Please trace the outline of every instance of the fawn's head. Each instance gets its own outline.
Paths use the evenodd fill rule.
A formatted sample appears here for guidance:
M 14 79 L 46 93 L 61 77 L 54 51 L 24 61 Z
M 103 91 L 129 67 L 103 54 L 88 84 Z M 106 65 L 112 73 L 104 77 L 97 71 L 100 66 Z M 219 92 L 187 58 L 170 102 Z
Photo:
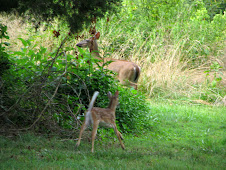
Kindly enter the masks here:
M 118 98 L 119 92 L 117 91 L 116 90 L 115 95 L 112 95 L 111 92 L 108 92 L 108 97 L 110 101 L 108 107 L 108 108 L 112 109 L 116 109 L 116 108 L 118 104 Z
M 90 50 L 90 52 L 94 50 L 97 50 L 98 46 L 96 42 L 97 38 L 98 40 L 100 36 L 100 32 L 97 32 L 94 36 L 89 38 L 89 39 L 84 40 L 76 44 L 76 46 L 84 48 L 88 47 Z

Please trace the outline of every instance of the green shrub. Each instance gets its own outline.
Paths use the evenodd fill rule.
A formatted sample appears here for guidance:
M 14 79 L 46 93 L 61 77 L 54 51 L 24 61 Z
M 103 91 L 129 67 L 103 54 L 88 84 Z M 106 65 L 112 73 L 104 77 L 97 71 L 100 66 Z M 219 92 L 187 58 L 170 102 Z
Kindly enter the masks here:
M 151 128 L 151 120 L 150 105 L 147 101 L 145 96 L 141 93 L 133 89 L 125 88 L 121 88 L 120 91 L 119 96 L 120 94 L 119 101 L 120 103 L 118 109 L 117 107 L 116 114 L 117 120 L 121 130 L 125 132 L 131 133 L 136 133 L 141 134 Z
M 4 108 L 11 109 L 10 112 L 4 112 L 13 124 L 26 129 L 35 128 L 36 131 L 47 132 L 55 131 L 59 128 L 71 130 L 75 129 L 79 129 L 80 120 L 84 119 L 84 113 L 94 92 L 99 91 L 100 93 L 96 101 L 95 106 L 100 107 L 107 107 L 109 101 L 107 96 L 108 90 L 113 93 L 118 89 L 120 92 L 120 106 L 117 110 L 116 115 L 119 127 L 122 131 L 130 133 L 139 133 L 143 132 L 148 123 L 149 108 L 144 96 L 131 89 L 123 88 L 119 85 L 117 80 L 112 77 L 113 73 L 99 65 L 98 60 L 93 58 L 90 53 L 82 49 L 78 49 L 80 54 L 75 57 L 67 53 L 64 49 L 71 50 L 70 48 L 62 48 L 64 41 L 61 43 L 60 47 L 50 52 L 44 47 L 39 47 L 30 40 L 20 39 L 24 47 L 19 51 L 13 52 L 10 58 L 13 65 L 8 72 L 8 74 L 2 77 L 5 81 L 4 86 L 8 86 L 10 90 L 5 92 L 5 96 L 13 102 L 8 103 L 4 103 Z
M 4 25 L 0 23 L 0 76 L 3 75 L 4 72 L 10 68 L 10 62 L 8 58 L 9 58 L 9 54 L 6 51 L 5 46 L 8 46 L 9 44 L 10 43 L 4 42 L 3 41 L 4 37 L 5 39 L 9 39 L 9 37 L 7 35 L 7 26 Z

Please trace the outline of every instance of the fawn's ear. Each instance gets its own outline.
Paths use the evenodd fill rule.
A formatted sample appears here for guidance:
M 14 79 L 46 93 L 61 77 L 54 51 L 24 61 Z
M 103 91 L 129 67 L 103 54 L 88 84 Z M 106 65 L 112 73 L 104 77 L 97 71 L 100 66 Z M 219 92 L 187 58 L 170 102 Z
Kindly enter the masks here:
M 118 89 L 115 93 L 115 96 L 118 97 L 119 93 Z
M 109 91 L 107 95 L 109 99 L 112 97 L 112 93 Z
M 99 39 L 100 35 L 100 32 L 97 32 L 94 37 L 96 38 L 94 39 Z

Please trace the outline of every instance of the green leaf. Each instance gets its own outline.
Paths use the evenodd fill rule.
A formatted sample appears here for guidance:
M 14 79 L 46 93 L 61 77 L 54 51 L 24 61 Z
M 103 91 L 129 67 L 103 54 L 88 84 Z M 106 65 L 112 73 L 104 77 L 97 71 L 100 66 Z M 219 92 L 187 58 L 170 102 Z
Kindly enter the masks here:
M 215 79 L 218 83 L 219 82 L 222 80 L 222 77 L 219 77 Z
M 12 53 L 15 55 L 24 56 L 25 54 L 25 53 L 20 51 L 16 51 Z
M 210 71 L 211 70 L 208 70 L 204 71 L 204 73 L 209 73 Z
M 27 44 L 28 45 L 27 41 L 21 38 L 18 38 L 26 48 Z
M 30 55 L 30 59 L 33 60 L 34 56 L 34 51 L 33 50 L 29 50 L 28 55 L 29 57 Z
M 48 49 L 44 47 L 40 47 L 40 52 L 39 50 L 40 54 L 44 54 L 47 50 Z
M 36 56 L 36 60 L 41 60 L 41 54 L 38 53 Z
M 213 80 L 211 84 L 213 86 L 211 87 L 216 87 L 217 83 L 217 81 Z

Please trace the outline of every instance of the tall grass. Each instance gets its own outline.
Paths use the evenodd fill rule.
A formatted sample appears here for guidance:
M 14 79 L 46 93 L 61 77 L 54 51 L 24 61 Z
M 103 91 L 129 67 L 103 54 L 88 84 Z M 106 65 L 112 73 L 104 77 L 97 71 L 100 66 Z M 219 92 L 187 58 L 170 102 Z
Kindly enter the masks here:
M 139 81 L 139 89 L 143 91 L 150 96 L 172 98 L 187 97 L 200 98 L 201 93 L 211 93 L 213 97 L 201 98 L 210 101 L 214 101 L 219 98 L 223 98 L 225 94 L 225 90 L 219 90 L 224 88 L 226 82 L 225 77 L 224 59 L 225 41 L 225 35 L 219 34 L 220 32 L 225 33 L 225 27 L 226 15 L 216 15 L 211 22 L 203 3 L 200 2 L 197 7 L 195 3 L 190 6 L 180 1 L 179 5 L 174 8 L 172 6 L 166 10 L 170 15 L 158 14 L 158 20 L 151 16 L 154 14 L 149 4 L 138 1 L 124 1 L 125 8 L 122 9 L 121 13 L 110 18 L 110 22 L 106 22 L 106 18 L 101 20 L 97 24 L 97 28 L 102 32 L 102 37 L 100 41 L 100 45 L 103 49 L 102 54 L 121 59 L 126 59 L 138 63 L 142 69 L 141 79 Z M 209 69 L 211 65 L 216 62 L 224 69 L 217 70 L 217 73 L 212 70 L 206 74 L 205 71 Z M 212 75 L 215 73 L 222 78 L 214 88 L 210 87 L 207 81 L 212 82 L 217 77 Z

